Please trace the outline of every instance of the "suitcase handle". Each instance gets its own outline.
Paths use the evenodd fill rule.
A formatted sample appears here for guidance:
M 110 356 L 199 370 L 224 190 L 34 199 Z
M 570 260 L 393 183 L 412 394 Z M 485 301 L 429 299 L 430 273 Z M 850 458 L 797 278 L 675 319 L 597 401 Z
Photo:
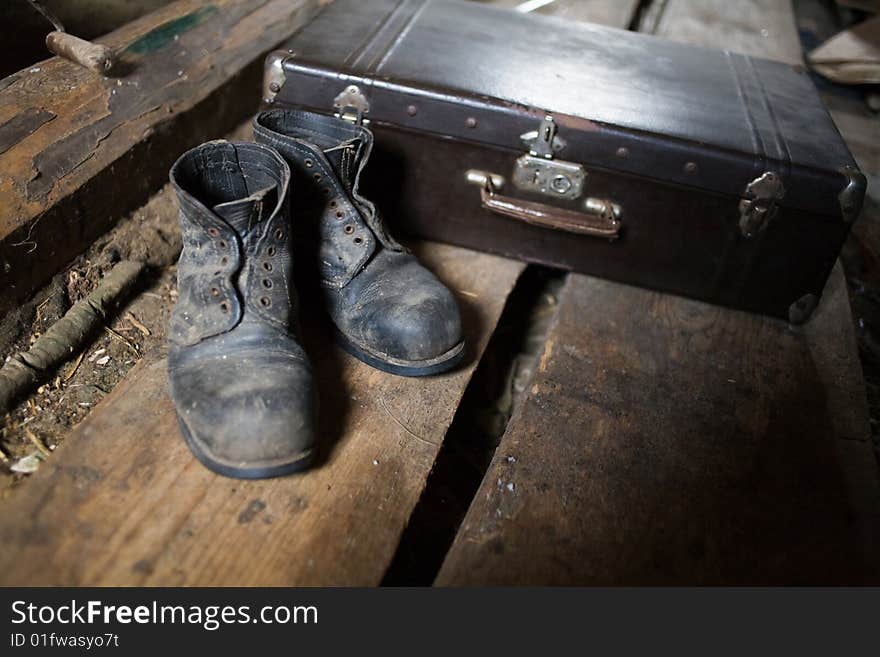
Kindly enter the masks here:
M 495 174 L 490 174 L 480 171 L 472 170 L 467 172 L 467 182 L 480 185 L 481 202 L 483 208 L 498 214 L 533 225 L 554 230 L 605 238 L 611 240 L 618 239 L 621 227 L 620 207 L 610 201 L 594 198 L 588 198 L 585 205 L 589 212 L 577 212 L 535 202 L 519 200 L 512 197 L 497 194 L 496 188 L 503 184 L 503 178 Z

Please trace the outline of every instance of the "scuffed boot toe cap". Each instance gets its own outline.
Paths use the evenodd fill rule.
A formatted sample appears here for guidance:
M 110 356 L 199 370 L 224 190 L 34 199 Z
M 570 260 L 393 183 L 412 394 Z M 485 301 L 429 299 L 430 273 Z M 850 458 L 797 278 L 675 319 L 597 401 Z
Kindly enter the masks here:
M 365 341 L 376 346 L 378 350 L 396 360 L 414 362 L 432 361 L 441 358 L 462 343 L 461 323 L 457 306 L 450 292 L 445 287 L 428 292 L 421 298 L 398 298 L 387 304 L 380 304 L 364 327 Z
M 457 302 L 452 292 L 410 254 L 382 251 L 369 266 L 330 302 L 332 315 L 344 347 L 360 359 L 382 370 L 408 376 L 420 376 L 444 372 L 454 367 L 464 355 L 464 342 L 461 318 Z
M 242 478 L 260 478 L 283 475 L 307 467 L 310 461 L 315 440 L 314 412 L 315 402 L 309 369 L 291 355 L 276 353 L 233 354 L 226 358 L 191 359 L 182 364 L 169 360 L 172 391 L 184 437 L 195 455 L 209 468 L 224 475 Z

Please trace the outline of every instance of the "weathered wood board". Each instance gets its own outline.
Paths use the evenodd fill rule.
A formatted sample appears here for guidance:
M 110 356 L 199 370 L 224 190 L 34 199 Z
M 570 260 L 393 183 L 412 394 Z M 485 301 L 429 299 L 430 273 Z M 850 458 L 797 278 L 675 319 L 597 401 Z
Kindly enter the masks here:
M 803 60 L 791 0 L 740 0 L 733 2 L 722 0 L 667 0 L 663 3 L 657 3 L 662 9 L 649 29 L 656 35 L 673 40 L 713 48 L 718 48 L 742 54 L 785 62 L 794 65 L 803 65 Z
M 585 21 L 614 27 L 623 28 L 627 27 L 635 14 L 639 4 L 639 0 L 554 0 L 540 6 L 536 5 L 532 12 L 537 14 L 550 15 L 565 19 Z M 527 5 L 526 0 L 490 0 L 491 4 L 507 8 L 514 8 Z
M 388 375 L 361 364 L 318 335 L 312 335 L 309 345 L 319 380 L 323 462 L 315 471 L 273 480 L 242 482 L 213 475 L 196 461 L 180 438 L 173 408 L 167 395 L 164 358 L 137 368 L 76 429 L 30 483 L 10 498 L 0 522 L 0 585 L 372 585 L 380 583 L 411 512 L 420 495 L 458 403 L 523 266 L 515 262 L 454 247 L 426 243 L 419 255 L 459 296 L 470 351 L 466 366 L 448 375 L 416 379 Z
M 814 322 L 806 331 L 793 330 L 784 323 L 572 274 L 562 294 L 559 311 L 527 399 L 510 424 L 437 579 L 437 585 L 625 585 L 862 583 L 869 580 L 877 558 L 880 487 L 864 416 L 864 402 L 853 388 L 855 361 L 842 277 L 834 276 Z
M 439 585 L 576 584 L 864 583 L 878 576 L 880 484 L 868 430 L 865 396 L 842 269 L 836 266 L 818 310 L 809 325 L 797 331 L 780 322 L 581 276 L 570 275 L 530 394 L 512 420 L 435 583 Z M 752 12 L 738 4 L 670 0 L 659 18 L 657 33 L 675 39 L 801 63 L 790 3 L 751 2 Z
M 255 109 L 259 101 L 263 54 L 295 32 L 327 2 L 320 0 L 213 0 L 210 4 L 194 0 L 179 0 L 102 37 L 101 42 L 119 50 L 121 63 L 115 77 L 103 77 L 56 56 L 0 81 L 0 313 L 28 295 L 126 213 L 141 205 L 167 178 L 168 167 L 182 150 L 230 131 Z

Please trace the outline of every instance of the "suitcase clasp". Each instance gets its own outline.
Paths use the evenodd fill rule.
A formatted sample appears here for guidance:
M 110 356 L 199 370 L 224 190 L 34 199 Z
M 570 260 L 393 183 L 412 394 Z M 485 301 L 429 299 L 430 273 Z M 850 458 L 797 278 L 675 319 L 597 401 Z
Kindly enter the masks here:
M 370 103 L 357 85 L 349 85 L 339 94 L 334 98 L 334 107 L 337 111 L 334 116 L 358 125 L 365 125 L 370 122 L 363 116 L 370 111 Z
M 565 143 L 558 135 L 558 128 L 552 116 L 548 115 L 542 121 L 538 130 L 525 133 L 520 137 L 529 147 L 529 151 L 532 156 L 553 159 L 555 152 L 561 150 L 565 147 Z
M 529 152 L 516 160 L 513 176 L 513 182 L 519 189 L 567 199 L 576 199 L 581 196 L 587 174 L 583 166 L 576 163 L 555 159 L 554 152 L 564 149 L 565 143 L 558 135 L 558 128 L 552 116 L 547 115 L 542 121 L 538 130 L 522 134 L 521 139 L 529 146 Z
M 742 235 L 747 238 L 752 238 L 764 231 L 769 223 L 778 213 L 777 201 L 783 198 L 785 190 L 781 180 L 775 172 L 768 171 L 749 183 L 743 193 L 744 198 L 740 201 L 739 208 L 740 214 L 739 225 Z

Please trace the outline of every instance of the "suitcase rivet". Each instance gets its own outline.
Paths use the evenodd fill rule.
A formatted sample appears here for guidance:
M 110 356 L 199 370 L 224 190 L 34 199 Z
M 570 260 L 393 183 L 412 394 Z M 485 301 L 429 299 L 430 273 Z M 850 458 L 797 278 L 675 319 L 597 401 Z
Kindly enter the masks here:
M 697 163 L 690 161 L 685 164 L 684 169 L 685 173 L 691 174 L 696 173 L 698 168 Z
M 278 93 L 280 91 L 281 87 L 277 82 L 271 82 L 269 85 L 269 89 L 274 93 Z
M 466 121 L 466 125 L 467 127 L 472 129 L 476 127 L 478 123 L 476 118 L 472 117 L 468 117 Z
M 406 110 L 408 115 L 410 116 L 414 116 L 418 113 L 418 108 L 414 105 L 409 105 Z
M 616 154 L 617 157 L 622 159 L 626 159 L 629 155 L 629 150 L 625 147 L 621 147 L 617 149 Z

